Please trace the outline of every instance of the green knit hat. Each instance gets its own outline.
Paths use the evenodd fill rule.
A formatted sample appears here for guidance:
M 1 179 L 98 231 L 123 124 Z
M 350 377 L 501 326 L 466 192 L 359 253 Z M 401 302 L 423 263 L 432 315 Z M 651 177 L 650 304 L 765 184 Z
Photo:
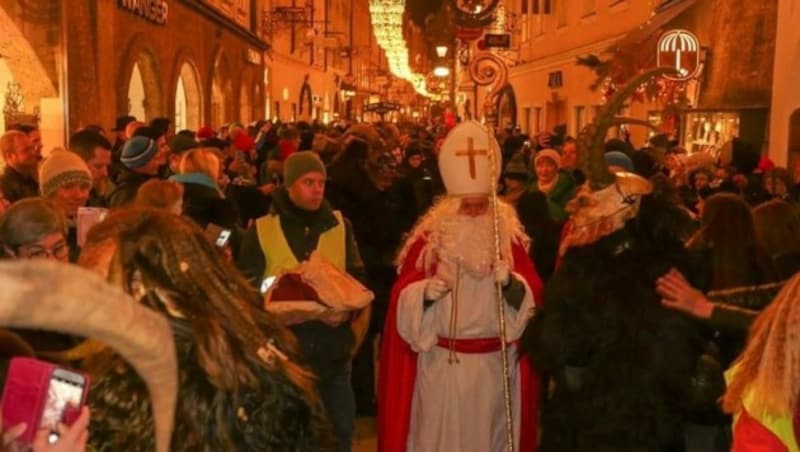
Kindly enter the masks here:
M 287 187 L 292 185 L 298 179 L 308 173 L 313 172 L 319 172 L 326 176 L 326 169 L 324 164 L 316 153 L 312 151 L 300 151 L 292 154 L 283 162 L 284 183 Z
M 92 182 L 92 176 L 88 167 L 81 157 L 71 151 L 63 150 L 55 150 L 43 161 L 39 169 L 39 174 L 40 190 L 43 197 L 47 198 L 54 194 L 58 188 L 71 183 L 78 182 L 91 186 Z

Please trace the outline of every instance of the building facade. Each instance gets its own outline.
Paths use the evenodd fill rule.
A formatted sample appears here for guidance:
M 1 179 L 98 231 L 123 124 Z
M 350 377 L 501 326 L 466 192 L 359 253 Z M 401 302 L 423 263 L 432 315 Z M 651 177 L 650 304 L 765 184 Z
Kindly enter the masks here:
M 584 0 L 578 1 L 522 0 L 507 3 L 509 30 L 512 34 L 512 50 L 504 53 L 509 65 L 508 82 L 497 101 L 501 127 L 515 126 L 531 134 L 552 130 L 557 125 L 566 125 L 568 134 L 575 135 L 590 122 L 613 88 L 598 80 L 598 75 L 586 66 L 577 64 L 577 58 L 592 55 L 609 62 L 618 73 L 627 71 L 631 77 L 639 71 L 657 67 L 658 40 L 666 31 L 685 30 L 697 37 L 698 73 L 683 87 L 687 103 L 680 115 L 667 114 L 672 102 L 657 96 L 643 98 L 631 103 L 624 115 L 657 122 L 664 133 L 671 134 L 691 151 L 714 148 L 737 135 L 757 145 L 767 146 L 768 117 L 772 94 L 772 72 L 757 69 L 773 66 L 777 16 L 777 0 L 744 3 L 732 0 Z M 486 90 L 477 88 L 463 77 L 460 89 L 461 98 L 473 101 L 479 118 Z M 621 136 L 630 136 L 634 145 L 641 146 L 652 132 L 639 128 L 616 131 Z
M 774 69 L 774 82 L 772 96 L 772 112 L 770 124 L 770 137 L 769 156 L 777 165 L 784 165 L 793 170 L 796 178 L 800 173 L 797 169 L 800 164 L 800 86 L 797 82 L 797 75 L 800 70 L 800 29 L 797 25 L 800 21 L 800 3 L 790 0 L 780 0 L 778 8 L 777 34 Z
M 47 149 L 63 145 L 69 132 L 94 123 L 110 129 L 116 117 L 129 113 L 144 121 L 163 116 L 172 119 L 177 130 L 208 125 L 216 127 L 235 121 L 247 123 L 261 118 L 328 122 L 337 119 L 376 119 L 365 113 L 365 106 L 389 95 L 394 81 L 387 75 L 385 58 L 373 35 L 368 0 L 116 0 L 100 1 L 0 0 L 0 24 L 5 32 L 0 37 L 0 105 L 5 106 L 0 128 L 5 129 L 5 122 L 39 122 Z

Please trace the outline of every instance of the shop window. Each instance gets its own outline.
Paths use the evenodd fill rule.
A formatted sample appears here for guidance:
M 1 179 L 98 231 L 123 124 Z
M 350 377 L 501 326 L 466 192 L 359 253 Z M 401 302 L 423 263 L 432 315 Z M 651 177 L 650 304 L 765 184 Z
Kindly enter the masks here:
M 738 113 L 734 112 L 691 112 L 686 114 L 686 123 L 684 141 L 686 147 L 689 152 L 699 152 L 704 151 L 714 153 L 718 151 L 721 146 L 739 135 L 740 118 Z
M 585 124 L 585 106 L 575 106 L 575 122 L 574 135 L 576 136 L 580 133 L 583 128 Z
M 135 63 L 133 67 L 128 89 L 128 114 L 134 116 L 141 121 L 147 121 L 146 108 L 146 100 L 145 89 L 140 68 L 138 63 Z
M 6 104 L 7 87 L 12 86 L 15 82 L 13 75 L 8 67 L 6 63 L 6 59 L 0 57 L 0 108 L 4 107 Z M 5 122 L 5 114 L 0 113 L 0 131 L 6 131 Z
M 179 77 L 178 80 L 175 97 L 175 130 L 178 131 L 183 130 L 188 128 L 187 123 L 187 106 L 186 92 L 182 77 Z

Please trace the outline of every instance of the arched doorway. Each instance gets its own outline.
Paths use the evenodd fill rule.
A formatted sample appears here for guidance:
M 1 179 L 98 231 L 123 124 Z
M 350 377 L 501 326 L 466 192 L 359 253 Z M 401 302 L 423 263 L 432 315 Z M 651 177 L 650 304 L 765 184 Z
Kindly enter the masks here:
M 142 50 L 137 56 L 130 73 L 127 86 L 127 112 L 142 122 L 163 115 L 164 109 L 162 103 L 159 72 L 155 58 L 148 50 Z
M 175 130 L 177 131 L 185 129 L 196 130 L 201 126 L 202 120 L 202 102 L 200 86 L 196 70 L 192 64 L 184 62 L 181 67 L 176 86 L 175 99 Z
M 514 128 L 517 124 L 517 109 L 515 92 L 511 84 L 506 84 L 499 93 L 496 108 L 498 119 L 498 125 L 504 128 Z

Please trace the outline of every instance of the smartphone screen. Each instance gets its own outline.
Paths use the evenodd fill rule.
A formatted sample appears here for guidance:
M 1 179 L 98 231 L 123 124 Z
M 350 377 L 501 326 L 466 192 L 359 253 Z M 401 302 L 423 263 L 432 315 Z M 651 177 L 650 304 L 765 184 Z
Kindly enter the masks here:
M 230 238 L 231 232 L 231 230 L 226 229 L 222 229 L 224 230 L 221 230 L 216 240 L 216 246 L 221 248 L 222 247 L 226 246 L 227 243 Z
M 46 401 L 43 412 L 40 427 L 49 429 L 52 432 L 57 431 L 58 424 L 64 421 L 64 413 L 67 408 L 77 409 L 83 404 L 85 383 L 85 378 L 81 374 L 64 369 L 57 368 L 53 372 L 50 379 Z M 51 442 L 57 439 L 57 433 L 54 439 L 52 433 L 50 438 Z

